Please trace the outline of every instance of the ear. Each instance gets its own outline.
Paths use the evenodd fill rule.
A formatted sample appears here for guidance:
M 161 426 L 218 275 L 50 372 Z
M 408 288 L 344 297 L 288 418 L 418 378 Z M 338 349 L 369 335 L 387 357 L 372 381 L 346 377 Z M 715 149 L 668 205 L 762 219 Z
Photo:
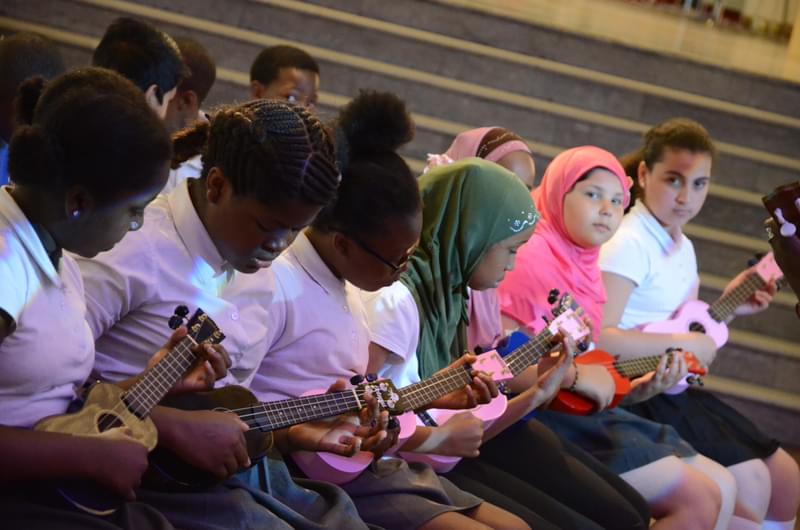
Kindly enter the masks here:
M 206 197 L 209 204 L 218 205 L 228 194 L 229 196 L 231 190 L 229 181 L 220 168 L 215 166 L 211 168 L 205 180 L 206 188 Z
M 333 237 L 333 245 L 335 250 L 340 253 L 343 257 L 347 257 L 351 251 L 351 247 L 352 243 L 347 237 L 338 232 L 334 232 Z
M 93 196 L 82 186 L 77 185 L 69 188 L 65 194 L 64 205 L 64 213 L 68 222 L 77 221 L 91 214 L 95 208 L 96 202 Z
M 646 164 L 643 159 L 639 164 L 637 168 L 637 181 L 640 187 L 643 191 L 645 188 L 645 184 L 647 172 L 647 168 Z
M 250 82 L 250 93 L 252 99 L 261 99 L 267 88 L 259 81 L 254 80 Z
M 199 110 L 199 105 L 200 105 L 198 96 L 196 92 L 192 90 L 187 90 L 179 93 L 175 98 L 180 100 L 179 104 L 181 109 L 186 109 L 190 112 L 196 114 Z
M 154 110 L 157 114 L 161 111 L 162 105 L 158 98 L 159 90 L 158 86 L 155 83 L 149 86 L 145 92 L 145 98 L 147 103 L 150 108 Z

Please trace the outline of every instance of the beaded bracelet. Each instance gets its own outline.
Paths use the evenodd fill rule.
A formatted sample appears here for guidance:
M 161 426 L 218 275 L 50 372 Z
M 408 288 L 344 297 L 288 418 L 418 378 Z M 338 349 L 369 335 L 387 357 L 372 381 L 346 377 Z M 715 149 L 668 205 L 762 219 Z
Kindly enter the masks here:
M 575 369 L 575 375 L 573 381 L 569 387 L 568 390 L 570 392 L 576 392 L 577 382 L 578 384 L 578 378 L 579 372 L 577 363 L 573 360 L 572 362 L 573 366 Z

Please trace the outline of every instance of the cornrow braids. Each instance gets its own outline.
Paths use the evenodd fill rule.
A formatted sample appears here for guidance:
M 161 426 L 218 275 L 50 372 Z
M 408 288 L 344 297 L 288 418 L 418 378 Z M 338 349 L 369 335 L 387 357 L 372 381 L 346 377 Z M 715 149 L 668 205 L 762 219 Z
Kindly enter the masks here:
M 326 205 L 335 197 L 340 178 L 331 134 L 321 122 L 304 108 L 273 100 L 255 100 L 241 105 L 223 108 L 214 114 L 209 127 L 206 145 L 202 155 L 202 177 L 206 177 L 212 167 L 219 167 L 231 184 L 236 195 L 252 197 L 267 205 L 286 199 L 301 199 L 315 205 Z

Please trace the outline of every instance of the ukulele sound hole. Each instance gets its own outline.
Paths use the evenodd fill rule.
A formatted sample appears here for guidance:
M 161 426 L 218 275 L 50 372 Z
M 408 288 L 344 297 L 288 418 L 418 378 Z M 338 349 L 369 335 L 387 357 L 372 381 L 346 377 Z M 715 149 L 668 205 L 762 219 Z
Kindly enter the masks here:
M 124 426 L 123 422 L 118 416 L 108 413 L 102 413 L 98 418 L 97 422 L 98 432 L 104 432 L 111 429 Z
M 692 322 L 689 327 L 689 330 L 695 332 L 706 333 L 706 331 L 705 327 L 701 324 L 697 322 Z

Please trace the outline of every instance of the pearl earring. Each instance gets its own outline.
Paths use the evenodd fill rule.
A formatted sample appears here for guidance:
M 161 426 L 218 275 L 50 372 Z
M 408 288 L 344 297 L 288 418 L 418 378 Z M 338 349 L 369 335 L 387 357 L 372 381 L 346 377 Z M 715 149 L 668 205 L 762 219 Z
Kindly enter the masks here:
M 132 220 L 129 225 L 129 229 L 132 231 L 138 230 L 139 229 L 141 225 L 140 224 L 137 220 Z
M 80 216 L 80 210 L 76 210 L 78 209 L 71 211 L 71 217 L 74 219 L 78 219 Z
M 780 234 L 784 237 L 790 237 L 794 236 L 797 230 L 795 225 L 789 222 L 784 218 L 782 210 L 779 208 L 775 208 L 774 214 L 778 221 L 780 225 Z

